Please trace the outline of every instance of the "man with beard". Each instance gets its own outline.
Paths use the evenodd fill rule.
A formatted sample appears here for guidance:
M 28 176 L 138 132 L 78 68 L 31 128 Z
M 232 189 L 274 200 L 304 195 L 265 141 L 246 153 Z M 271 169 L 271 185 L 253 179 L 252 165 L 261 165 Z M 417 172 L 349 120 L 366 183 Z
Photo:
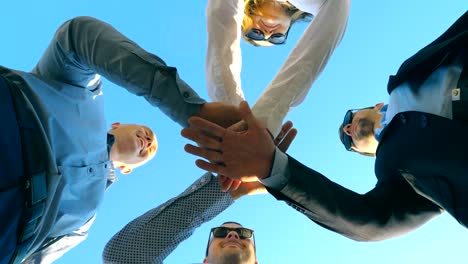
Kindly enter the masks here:
M 226 176 L 233 180 L 250 181 L 254 179 L 253 174 L 277 200 L 283 200 L 321 226 L 355 240 L 364 241 L 381 240 L 404 234 L 419 227 L 434 217 L 447 210 L 461 225 L 468 228 L 468 175 L 468 157 L 466 153 L 468 146 L 468 74 L 465 66 L 468 60 L 468 12 L 464 13 L 445 33 L 403 63 L 395 76 L 390 76 L 387 89 L 390 96 L 388 105 L 378 104 L 374 107 L 347 111 L 339 130 L 341 140 L 347 150 L 376 157 L 375 170 L 377 182 L 374 188 L 365 194 L 360 194 L 336 184 L 320 173 L 304 165 L 277 149 L 263 125 L 253 116 L 247 102 L 240 103 L 239 110 L 249 130 L 241 133 L 229 131 L 209 121 L 195 117 L 189 119 L 190 127 L 182 131 L 183 136 L 202 145 L 186 145 L 185 151 L 206 159 L 196 161 L 197 166 L 208 171 Z
M 233 222 L 225 222 L 222 226 L 213 228 L 211 230 L 206 251 L 206 256 L 203 263 L 222 264 L 257 264 L 255 252 L 255 246 L 253 236 L 253 230 L 242 227 L 239 223 Z

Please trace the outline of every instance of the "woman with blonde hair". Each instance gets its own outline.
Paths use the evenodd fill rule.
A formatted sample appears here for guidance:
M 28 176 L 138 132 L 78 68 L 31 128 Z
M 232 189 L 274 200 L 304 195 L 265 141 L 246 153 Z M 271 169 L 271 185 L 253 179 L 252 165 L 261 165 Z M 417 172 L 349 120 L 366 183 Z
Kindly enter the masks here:
M 206 65 L 207 85 L 208 93 L 213 101 L 219 101 L 238 105 L 241 101 L 245 100 L 240 81 L 241 65 L 241 57 L 240 42 L 243 37 L 247 42 L 257 46 L 267 46 L 285 44 L 290 28 L 297 21 L 311 21 L 279 71 L 256 102 L 252 109 L 255 116 L 262 121 L 274 136 L 278 133 L 282 122 L 289 110 L 303 101 L 311 86 L 326 65 L 333 52 L 343 37 L 346 28 L 350 6 L 350 0 L 292 0 L 288 1 L 274 0 L 208 0 L 207 15 L 208 45 Z

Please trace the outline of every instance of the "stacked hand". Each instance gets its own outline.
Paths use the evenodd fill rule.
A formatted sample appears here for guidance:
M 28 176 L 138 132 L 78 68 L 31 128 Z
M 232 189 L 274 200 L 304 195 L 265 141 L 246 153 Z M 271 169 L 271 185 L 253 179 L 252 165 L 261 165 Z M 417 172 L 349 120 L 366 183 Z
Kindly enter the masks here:
M 231 190 L 231 195 L 238 187 L 240 190 L 232 196 L 239 195 L 250 194 L 252 190 L 259 190 L 261 184 L 258 180 L 269 176 L 273 160 L 275 145 L 282 151 L 285 152 L 297 134 L 297 130 L 292 127 L 292 123 L 288 122 L 284 124 L 280 133 L 277 138 L 272 139 L 267 129 L 262 126 L 258 120 L 256 120 L 246 102 L 242 102 L 239 106 L 238 111 L 247 129 L 243 131 L 234 131 L 223 127 L 199 117 L 191 117 L 189 120 L 191 127 L 182 130 L 182 136 L 197 143 L 198 146 L 187 144 L 184 149 L 189 153 L 206 159 L 206 161 L 200 159 L 196 161 L 196 165 L 200 168 L 220 175 L 219 180 L 223 190 Z

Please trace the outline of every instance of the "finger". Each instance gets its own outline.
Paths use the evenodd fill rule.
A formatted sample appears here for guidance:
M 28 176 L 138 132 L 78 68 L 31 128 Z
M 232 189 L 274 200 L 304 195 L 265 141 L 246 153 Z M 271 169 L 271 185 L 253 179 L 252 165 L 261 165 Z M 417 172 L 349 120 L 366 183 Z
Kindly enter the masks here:
M 226 129 L 216 124 L 204 119 L 199 117 L 193 116 L 188 119 L 188 121 L 191 127 L 194 128 L 201 130 L 205 132 L 213 135 L 217 137 L 222 138 L 226 130 Z
M 217 150 L 220 149 L 220 139 L 216 137 L 212 137 L 199 130 L 194 129 L 190 128 L 186 128 L 181 131 L 181 134 L 183 137 L 193 141 L 199 145 L 204 147 L 205 148 Z
M 242 120 L 234 124 L 228 128 L 229 130 L 239 132 L 239 131 L 243 131 L 247 130 L 247 126 L 245 122 Z
M 282 152 L 286 152 L 289 147 L 296 136 L 298 132 L 297 129 L 293 128 L 286 134 L 286 135 L 284 138 L 277 146 Z
M 223 175 L 218 175 L 217 179 L 218 177 L 218 182 L 221 186 L 222 184 L 225 180 L 227 177 Z
M 203 170 L 205 170 L 214 173 L 218 173 L 219 175 L 220 168 L 224 167 L 223 166 L 215 163 L 210 163 L 200 159 L 195 161 L 196 166 Z
M 280 132 L 276 137 L 274 141 L 275 143 L 275 145 L 277 145 L 282 141 L 289 131 L 293 126 L 293 123 L 291 121 L 287 121 L 287 122 L 283 124 Z
M 221 183 L 221 187 L 222 191 L 228 191 L 230 189 L 233 182 L 233 180 L 229 178 L 225 177 L 224 181 Z
M 242 183 L 242 181 L 236 180 L 232 180 L 232 181 L 229 191 L 233 191 L 237 190 Z
M 239 110 L 242 118 L 245 122 L 247 125 L 248 129 L 259 128 L 260 128 L 260 124 L 259 123 L 253 114 L 247 102 L 246 101 L 242 101 L 239 105 Z
M 221 163 L 223 162 L 222 157 L 222 153 L 216 150 L 213 150 L 205 148 L 201 148 L 190 144 L 186 144 L 183 149 L 188 153 L 205 159 L 208 160 L 213 163 Z

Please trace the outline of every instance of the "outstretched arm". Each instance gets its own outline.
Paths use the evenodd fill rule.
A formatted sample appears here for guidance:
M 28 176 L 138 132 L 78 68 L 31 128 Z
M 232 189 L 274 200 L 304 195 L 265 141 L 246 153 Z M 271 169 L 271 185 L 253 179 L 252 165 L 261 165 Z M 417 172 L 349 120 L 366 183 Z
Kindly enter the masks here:
M 145 263 L 162 263 L 165 258 L 183 241 L 192 235 L 196 228 L 215 217 L 233 203 L 233 198 L 226 192 L 222 192 L 215 177 L 211 174 L 207 173 L 178 196 L 136 218 L 116 234 L 106 245 L 103 254 L 104 263 L 140 264 Z
M 248 127 L 248 131 L 240 132 L 230 131 L 199 118 L 191 118 L 190 123 L 199 130 L 184 129 L 183 135 L 204 147 L 199 147 L 192 145 L 186 146 L 187 152 L 201 157 L 207 160 L 197 160 L 196 164 L 201 168 L 213 172 L 222 174 L 233 179 L 249 181 L 256 177 L 260 180 L 277 199 L 283 200 L 321 226 L 355 240 L 364 241 L 372 241 L 385 239 L 406 233 L 416 228 L 442 212 L 440 208 L 416 193 L 402 177 L 395 176 L 393 180 L 384 184 L 378 183 L 376 187 L 367 193 L 361 195 L 334 183 L 324 176 L 289 157 L 274 147 L 274 143 L 267 131 L 252 114 L 246 103 L 242 103 L 240 107 L 241 114 Z M 205 136 L 210 133 L 214 138 Z
M 215 0 L 209 0 L 206 11 L 207 23 L 208 41 L 206 63 L 206 78 L 208 93 L 211 99 L 215 101 L 228 103 L 237 106 L 244 98 L 243 92 L 241 86 L 241 80 L 240 76 L 242 63 L 240 46 L 241 36 L 241 25 L 244 14 L 243 8 L 244 0 L 227 0 L 223 1 Z
M 305 31 L 303 35 L 286 60 L 280 70 L 256 102 L 252 109 L 254 114 L 266 127 L 274 136 L 278 133 L 283 120 L 288 112 L 303 101 L 314 82 L 324 69 L 333 53 L 343 37 L 347 24 L 350 8 L 350 0 L 326 0 L 320 8 L 317 14 Z M 305 11 L 314 14 L 313 4 L 307 2 L 318 2 L 313 0 L 296 1 L 301 3 L 297 7 L 304 7 Z M 309 5 L 312 10 L 306 9 Z
M 180 79 L 176 68 L 167 66 L 161 58 L 146 51 L 108 24 L 90 17 L 78 17 L 64 23 L 57 31 L 53 40 L 32 72 L 50 80 L 55 80 L 93 91 L 99 92 L 101 85 L 100 76 L 104 77 L 134 94 L 143 97 L 152 105 L 157 107 L 172 119 L 183 126 L 187 126 L 187 119 L 191 116 L 198 113 L 201 106 L 205 101 L 198 96 L 196 92 Z

